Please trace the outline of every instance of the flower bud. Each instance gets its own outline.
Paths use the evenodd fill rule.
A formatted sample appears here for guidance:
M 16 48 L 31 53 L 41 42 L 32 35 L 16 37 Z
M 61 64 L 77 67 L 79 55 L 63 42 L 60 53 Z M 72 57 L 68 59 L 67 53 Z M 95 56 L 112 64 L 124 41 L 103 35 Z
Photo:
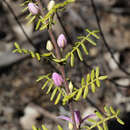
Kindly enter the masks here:
M 52 42 L 49 40 L 48 40 L 46 45 L 46 49 L 49 51 L 52 51 L 54 47 L 53 46 Z
M 28 6 L 28 8 L 31 14 L 32 12 L 33 15 L 37 15 L 39 12 L 40 11 L 38 6 L 37 5 L 33 3 L 29 3 Z
M 60 34 L 57 40 L 57 43 L 60 48 L 64 48 L 67 44 L 67 41 L 64 35 L 65 34 Z
M 73 124 L 69 122 L 68 126 L 69 130 L 73 130 Z
M 73 90 L 73 85 L 71 81 L 70 80 L 69 87 L 71 94 Z
M 61 75 L 55 72 L 52 74 L 52 78 L 56 86 L 61 86 L 63 82 L 63 79 Z
M 82 121 L 80 111 L 76 110 L 75 112 L 74 110 L 74 116 L 77 128 L 79 128 L 80 125 Z
M 48 4 L 47 8 L 49 12 L 55 5 L 55 1 L 53 0 L 51 0 Z

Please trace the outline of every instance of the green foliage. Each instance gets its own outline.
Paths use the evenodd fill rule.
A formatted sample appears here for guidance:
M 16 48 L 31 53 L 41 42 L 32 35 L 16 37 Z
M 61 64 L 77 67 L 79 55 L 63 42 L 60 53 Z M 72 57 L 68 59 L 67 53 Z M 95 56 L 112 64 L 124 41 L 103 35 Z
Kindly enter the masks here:
M 53 81 L 50 77 L 50 74 L 47 75 L 39 76 L 37 80 L 36 81 L 38 82 L 42 80 L 45 80 L 45 82 L 42 87 L 41 89 L 44 90 L 46 87 L 46 94 L 50 94 L 51 95 L 50 100 L 53 101 L 55 97 L 55 104 L 54 102 L 55 105 L 59 103 L 59 102 L 63 95 L 64 97 L 65 93 L 65 92 L 63 88 L 61 87 L 56 86 Z
M 53 18 L 56 12 L 60 11 L 61 10 L 67 5 L 70 3 L 75 2 L 75 0 L 67 0 L 61 3 L 56 4 L 44 17 L 45 18 L 43 18 L 38 21 L 39 22 L 39 26 L 38 24 L 36 29 L 38 29 L 41 22 L 41 24 L 42 24 L 40 28 L 40 30 L 43 30 L 49 26 L 50 27 L 54 22 L 53 23 Z
M 32 126 L 32 130 L 48 130 L 48 128 L 44 125 L 40 126 L 43 128 L 39 129 L 41 128 L 36 128 L 36 126 Z M 63 130 L 63 128 L 59 125 L 57 125 L 58 130 Z
M 42 85 L 42 89 L 43 91 L 46 87 L 47 89 L 46 94 L 51 94 L 50 100 L 53 101 L 56 96 L 55 103 L 56 104 L 58 104 L 61 98 L 63 97 L 62 101 L 64 106 L 68 101 L 72 99 L 76 101 L 78 101 L 79 100 L 81 96 L 85 99 L 87 97 L 89 90 L 89 86 L 90 86 L 93 93 L 94 93 L 96 89 L 96 85 L 98 87 L 100 87 L 100 80 L 104 80 L 108 77 L 106 76 L 99 76 L 99 68 L 97 67 L 95 72 L 94 68 L 91 73 L 92 74 L 87 74 L 86 79 L 82 78 L 81 83 L 81 88 L 77 89 L 78 88 L 74 88 L 70 94 L 69 92 L 69 95 L 66 94 L 64 89 L 61 87 L 55 86 L 53 81 L 50 77 L 50 74 L 42 76 L 39 77 L 36 81 L 38 82 L 42 80 L 46 80 L 43 86 Z
M 69 58 L 70 56 L 70 64 L 72 68 L 74 65 L 74 54 L 76 51 L 79 58 L 81 62 L 82 60 L 83 62 L 83 57 L 80 49 L 78 48 L 82 47 L 83 50 L 86 55 L 88 55 L 88 50 L 86 49 L 85 42 L 88 41 L 88 43 L 93 44 L 91 45 L 96 46 L 96 42 L 95 42 L 89 37 L 92 36 L 97 39 L 99 39 L 99 36 L 97 36 L 98 31 L 97 30 L 91 31 L 87 29 L 86 28 L 86 32 L 89 33 L 85 36 L 82 36 L 76 37 L 80 40 L 76 42 L 72 50 L 66 54 L 65 58 L 59 59 L 53 59 L 55 62 L 59 63 L 67 61 Z
M 124 123 L 119 117 L 119 110 L 115 111 L 111 106 L 109 108 L 105 106 L 104 109 L 106 113 L 105 112 L 105 117 L 99 112 L 95 112 L 97 117 L 98 117 L 98 120 L 90 119 L 92 118 L 90 118 L 86 120 L 92 123 L 92 125 L 90 126 L 83 126 L 87 129 L 85 130 L 91 130 L 96 127 L 99 129 L 97 130 L 108 130 L 107 124 L 107 120 L 108 121 L 112 119 L 116 119 L 118 123 L 121 123 L 119 124 L 124 125 Z
M 30 13 L 27 15 L 25 19 L 29 19 L 28 24 L 32 23 L 36 18 L 38 18 L 36 26 L 35 30 L 36 28 L 36 30 L 40 29 L 41 31 L 47 28 L 52 26 L 55 22 L 54 23 L 53 18 L 55 14 L 55 13 L 60 11 L 63 10 L 64 7 L 70 3 L 75 2 L 75 0 L 67 0 L 61 3 L 56 4 L 47 14 L 43 17 L 39 14 L 35 16 Z M 33 2 L 30 0 L 28 0 L 22 4 L 21 5 L 21 6 L 25 6 L 25 8 L 21 11 L 24 12 L 28 10 L 27 4 L 30 2 Z M 38 4 L 36 1 L 35 4 Z
M 29 21 L 28 22 L 27 24 L 31 24 L 34 20 L 36 20 L 37 17 L 38 19 L 39 15 L 32 15 L 29 11 L 29 14 L 24 18 Z M 28 5 L 31 1 L 32 3 L 32 0 L 27 0 L 20 5 L 20 6 L 24 7 L 22 11 L 23 13 L 27 11 L 28 11 Z M 37 4 L 37 2 L 34 3 Z
M 94 68 L 91 72 L 91 74 L 87 74 L 86 79 L 85 81 L 85 78 L 82 78 L 81 83 L 81 88 L 78 89 L 74 88 L 72 93 L 68 94 L 70 95 L 65 95 L 63 99 L 63 105 L 65 105 L 69 100 L 73 98 L 76 102 L 77 101 L 79 100 L 81 96 L 85 99 L 87 97 L 89 90 L 89 85 L 91 88 L 91 90 L 94 94 L 96 90 L 96 86 L 99 87 L 100 87 L 100 80 L 104 80 L 108 77 L 106 76 L 99 76 L 99 67 L 97 67 L 95 71 Z
M 40 61 L 42 57 L 49 57 L 53 55 L 53 53 L 52 52 L 40 54 L 38 52 L 34 52 L 30 50 L 26 49 L 24 49 L 20 48 L 19 44 L 16 42 L 15 41 L 14 45 L 16 49 L 13 50 L 13 53 L 18 53 L 23 54 L 21 53 L 26 54 L 27 54 L 31 56 L 32 58 L 36 58 L 39 62 Z

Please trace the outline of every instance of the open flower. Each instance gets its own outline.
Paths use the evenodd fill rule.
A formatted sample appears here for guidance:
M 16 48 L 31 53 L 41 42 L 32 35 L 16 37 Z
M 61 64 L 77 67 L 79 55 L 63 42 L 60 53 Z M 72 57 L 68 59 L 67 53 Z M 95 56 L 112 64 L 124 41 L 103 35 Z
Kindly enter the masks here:
M 67 41 L 64 35 L 65 34 L 60 34 L 57 40 L 57 43 L 60 48 L 64 48 L 67 44 Z
M 83 123 L 86 119 L 96 116 L 96 114 L 92 114 L 85 116 L 82 120 L 81 116 L 80 111 L 76 110 L 75 112 L 74 110 L 74 116 L 77 128 L 80 128 L 81 123 Z M 62 119 L 68 121 L 69 121 L 69 123 L 73 124 L 72 119 L 66 116 L 59 116 L 56 118 Z
M 61 75 L 55 72 L 52 74 L 52 78 L 56 86 L 61 86 L 64 80 L 63 79 Z
M 29 2 L 31 3 L 28 4 L 28 8 L 31 14 L 32 12 L 33 15 L 37 15 L 39 12 L 40 11 L 38 6 L 34 3 Z

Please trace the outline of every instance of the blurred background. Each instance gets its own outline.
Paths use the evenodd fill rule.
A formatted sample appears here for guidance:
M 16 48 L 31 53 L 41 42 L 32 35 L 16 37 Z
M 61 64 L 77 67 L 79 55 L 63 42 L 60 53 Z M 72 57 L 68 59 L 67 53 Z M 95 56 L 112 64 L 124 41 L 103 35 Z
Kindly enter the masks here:
M 77 103 L 74 103 L 75 108 L 80 110 L 83 117 L 87 114 L 92 114 L 96 109 L 103 113 L 103 105 L 113 106 L 116 109 L 121 109 L 121 119 L 125 122 L 125 126 L 121 126 L 113 120 L 108 123 L 110 130 L 130 130 L 130 80 L 130 0 L 76 0 L 75 4 L 70 4 L 62 13 L 58 13 L 58 17 L 55 17 L 56 24 L 53 29 L 56 37 L 61 33 L 65 33 L 68 40 L 68 45 L 64 52 L 65 53 L 70 49 L 76 40 L 76 37 L 80 35 L 85 35 L 85 29 L 87 28 L 91 30 L 95 29 L 100 31 L 99 35 L 101 40 L 96 41 L 98 46 L 94 47 L 89 44 L 86 44 L 90 54 L 86 57 L 84 54 L 84 61 L 80 63 L 78 58 L 76 57 L 75 66 L 72 70 L 68 64 L 66 67 L 66 73 L 71 80 L 79 87 L 81 78 L 91 71 L 91 69 L 100 66 L 101 75 L 108 75 L 109 79 L 101 83 L 101 88 L 97 89 L 95 94 L 90 93 L 87 99 Z M 23 48 L 27 48 L 31 50 L 37 50 L 44 53 L 47 40 L 49 40 L 49 36 L 46 30 L 44 31 L 35 31 L 35 22 L 29 25 L 25 24 L 28 22 L 25 18 L 29 12 L 22 13 L 22 7 L 19 6 L 24 0 L 1 0 L 0 3 L 0 130 L 31 130 L 32 125 L 39 126 L 44 123 L 50 130 L 56 130 L 56 124 L 59 123 L 67 130 L 67 124 L 63 121 L 56 120 L 56 116 L 63 115 L 70 115 L 69 110 L 67 106 L 63 107 L 61 103 L 56 106 L 50 101 L 48 96 L 41 89 L 42 83 L 36 83 L 37 76 L 56 71 L 55 65 L 44 59 L 39 62 L 27 55 L 12 54 L 12 50 L 14 49 L 14 42 L 18 42 Z M 50 0 L 42 0 L 43 8 Z

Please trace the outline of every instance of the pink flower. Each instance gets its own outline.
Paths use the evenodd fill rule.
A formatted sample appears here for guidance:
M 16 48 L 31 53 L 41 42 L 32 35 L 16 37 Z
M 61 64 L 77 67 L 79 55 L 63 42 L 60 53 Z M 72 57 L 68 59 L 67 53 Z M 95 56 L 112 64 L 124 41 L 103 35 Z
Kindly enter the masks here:
M 63 79 L 61 75 L 55 72 L 52 74 L 52 78 L 56 86 L 61 86 L 63 82 Z
M 28 8 L 31 14 L 32 13 L 33 15 L 37 15 L 39 12 L 39 8 L 36 4 L 32 3 L 29 3 L 28 6 Z
M 67 41 L 64 35 L 65 34 L 60 34 L 57 40 L 57 43 L 60 48 L 64 48 L 67 44 Z

